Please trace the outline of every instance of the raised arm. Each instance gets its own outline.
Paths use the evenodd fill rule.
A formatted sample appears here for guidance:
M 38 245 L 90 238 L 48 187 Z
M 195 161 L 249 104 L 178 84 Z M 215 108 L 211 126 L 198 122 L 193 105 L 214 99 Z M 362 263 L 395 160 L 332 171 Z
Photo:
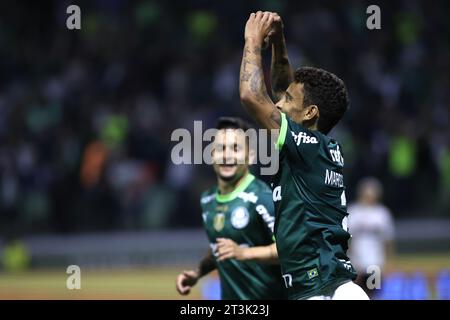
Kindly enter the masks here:
M 215 259 L 210 248 L 207 254 L 200 262 L 197 270 L 186 270 L 179 274 L 176 280 L 176 287 L 178 292 L 182 295 L 187 295 L 195 284 L 197 283 L 200 278 L 217 268 L 216 265 Z
M 281 17 L 275 13 L 272 31 L 270 33 L 270 40 L 272 44 L 271 76 L 271 86 L 273 99 L 277 102 L 281 100 L 282 96 L 287 89 L 289 85 L 294 79 L 293 71 L 290 65 L 285 40 L 283 23 Z
M 240 73 L 240 100 L 243 105 L 258 124 L 264 128 L 271 129 L 280 129 L 281 117 L 280 113 L 268 95 L 264 80 L 264 75 L 262 65 L 261 49 L 265 38 L 269 34 L 274 17 L 274 13 L 264 12 L 258 12 L 250 15 L 245 28 L 245 43 Z

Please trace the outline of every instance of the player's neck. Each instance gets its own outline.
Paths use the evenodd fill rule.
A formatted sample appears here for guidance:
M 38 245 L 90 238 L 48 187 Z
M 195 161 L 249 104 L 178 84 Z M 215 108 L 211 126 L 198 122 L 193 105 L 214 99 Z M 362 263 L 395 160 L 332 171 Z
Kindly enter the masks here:
M 241 177 L 235 180 L 231 181 L 225 181 L 219 178 L 218 179 L 218 189 L 220 194 L 223 195 L 228 194 L 234 191 L 239 185 L 247 176 L 249 173 L 249 171 L 246 171 Z
M 313 120 L 315 121 L 304 121 L 300 123 L 303 126 L 309 130 L 313 131 L 317 131 L 318 130 L 317 121 Z

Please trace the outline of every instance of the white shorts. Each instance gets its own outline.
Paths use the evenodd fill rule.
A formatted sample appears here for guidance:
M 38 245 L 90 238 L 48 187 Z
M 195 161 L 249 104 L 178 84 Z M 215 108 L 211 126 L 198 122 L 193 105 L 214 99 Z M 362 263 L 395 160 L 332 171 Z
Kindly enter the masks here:
M 369 298 L 362 288 L 353 282 L 349 281 L 337 287 L 335 291 L 330 295 L 314 296 L 307 299 L 308 300 L 370 300 Z

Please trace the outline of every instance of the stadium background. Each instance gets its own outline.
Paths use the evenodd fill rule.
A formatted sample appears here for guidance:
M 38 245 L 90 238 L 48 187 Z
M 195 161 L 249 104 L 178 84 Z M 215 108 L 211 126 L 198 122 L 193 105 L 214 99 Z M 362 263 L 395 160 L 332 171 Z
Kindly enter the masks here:
M 0 291 L 0 298 L 102 298 L 177 299 L 174 282 L 178 271 L 194 266 L 208 247 L 202 229 L 198 197 L 201 191 L 215 183 L 213 171 L 205 165 L 173 165 L 170 159 L 171 133 L 176 128 L 192 129 L 194 120 L 202 120 L 204 129 L 213 126 L 218 115 L 246 116 L 238 100 L 238 78 L 245 22 L 250 12 L 260 9 L 279 12 L 284 21 L 290 59 L 293 66 L 314 65 L 337 73 L 347 83 L 352 103 L 342 123 L 331 133 L 344 145 L 348 202 L 355 200 L 355 186 L 362 177 L 373 175 L 381 180 L 385 189 L 384 202 L 392 210 L 396 224 L 396 257 L 388 263 L 385 279 L 392 280 L 385 298 L 449 299 L 450 292 L 450 196 L 450 36 L 449 3 L 444 1 L 391 1 L 372 3 L 361 1 L 158 1 L 95 0 L 91 1 L 19 1 L 0 4 Z M 214 298 L 217 293 L 217 279 L 213 276 L 202 281 L 189 298 Z M 82 271 L 82 290 L 66 290 L 66 266 L 78 264 Z M 69 31 L 66 27 L 66 7 L 77 3 L 81 9 L 81 31 Z M 371 3 L 381 7 L 381 30 L 368 31 L 366 8 Z

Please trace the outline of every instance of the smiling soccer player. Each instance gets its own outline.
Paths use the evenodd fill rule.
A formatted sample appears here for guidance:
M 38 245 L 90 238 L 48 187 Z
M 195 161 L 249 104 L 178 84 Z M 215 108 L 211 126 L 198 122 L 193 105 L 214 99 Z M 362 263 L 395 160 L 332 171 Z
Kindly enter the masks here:
M 201 197 L 201 203 L 204 226 L 210 242 L 210 249 L 208 255 L 201 261 L 197 270 L 184 271 L 177 277 L 177 291 L 183 295 L 188 294 L 192 286 L 196 284 L 198 279 L 217 268 L 220 278 L 222 300 L 285 299 L 287 296 L 283 287 L 280 268 L 278 264 L 276 248 L 273 238 L 274 217 L 272 195 L 269 187 L 263 182 L 253 176 L 249 171 L 249 165 L 252 161 L 253 153 L 245 139 L 245 132 L 248 128 L 247 124 L 239 118 L 229 118 L 225 117 L 219 119 L 214 141 L 213 156 L 214 162 L 213 166 L 217 176 L 217 186 L 205 191 Z
M 352 281 L 356 278 L 356 273 L 346 254 L 350 235 L 347 229 L 347 215 L 343 174 L 344 160 L 339 143 L 327 135 L 343 116 L 349 104 L 348 95 L 343 81 L 330 72 L 318 68 L 304 67 L 292 72 L 288 60 L 281 18 L 275 13 L 259 12 L 250 15 L 245 28 L 245 42 L 240 75 L 240 94 L 241 102 L 254 119 L 264 128 L 278 130 L 277 146 L 279 150 L 280 169 L 273 179 L 274 196 L 276 215 L 275 236 L 283 277 L 290 299 L 369 299 L 363 290 Z M 261 49 L 267 36 L 272 39 L 272 74 L 275 104 L 268 95 L 264 80 L 262 65 Z

